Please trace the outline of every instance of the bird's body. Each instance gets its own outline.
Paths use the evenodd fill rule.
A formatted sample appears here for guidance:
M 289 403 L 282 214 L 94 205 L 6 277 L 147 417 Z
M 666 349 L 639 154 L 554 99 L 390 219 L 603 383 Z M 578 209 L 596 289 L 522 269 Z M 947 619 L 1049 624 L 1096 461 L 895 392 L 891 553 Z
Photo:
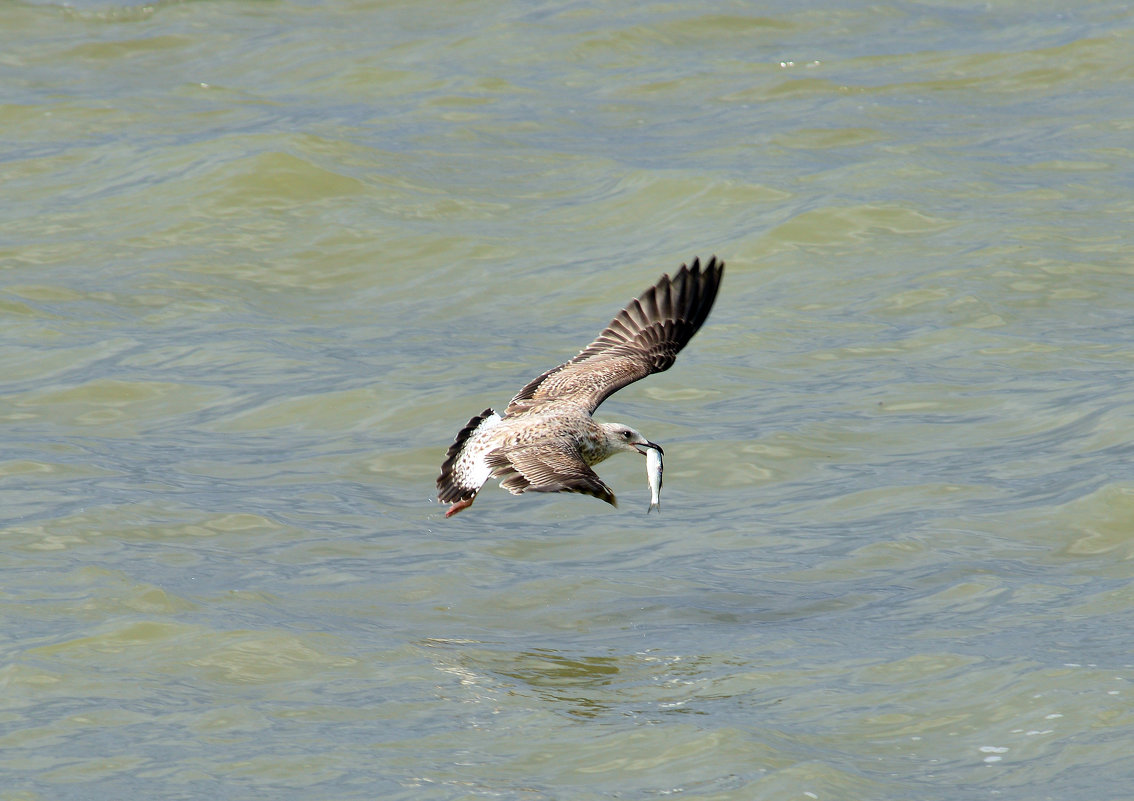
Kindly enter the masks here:
M 724 265 L 713 257 L 702 270 L 698 259 L 691 268 L 684 265 L 673 279 L 667 275 L 626 306 L 597 338 L 574 358 L 534 379 L 513 398 L 502 416 L 489 409 L 471 419 L 450 447 L 437 482 L 439 500 L 451 504 L 447 518 L 472 504 L 478 491 L 489 478 L 499 478 L 502 487 L 517 495 L 527 491 L 552 492 L 562 491 L 589 494 L 616 505 L 614 493 L 591 468 L 621 450 L 640 453 L 659 448 L 628 425 L 596 422 L 591 416 L 603 399 L 624 386 L 650 374 L 666 370 L 707 317 L 717 293 Z

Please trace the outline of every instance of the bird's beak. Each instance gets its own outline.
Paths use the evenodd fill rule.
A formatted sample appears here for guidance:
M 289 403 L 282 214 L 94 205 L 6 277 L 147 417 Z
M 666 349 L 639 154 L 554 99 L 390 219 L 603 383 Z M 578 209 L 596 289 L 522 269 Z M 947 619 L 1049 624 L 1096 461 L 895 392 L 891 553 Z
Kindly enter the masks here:
M 651 448 L 657 450 L 658 453 L 664 456 L 664 452 L 661 446 L 655 443 L 648 441 L 644 443 L 635 443 L 639 453 L 644 456 L 646 452 L 643 448 Z

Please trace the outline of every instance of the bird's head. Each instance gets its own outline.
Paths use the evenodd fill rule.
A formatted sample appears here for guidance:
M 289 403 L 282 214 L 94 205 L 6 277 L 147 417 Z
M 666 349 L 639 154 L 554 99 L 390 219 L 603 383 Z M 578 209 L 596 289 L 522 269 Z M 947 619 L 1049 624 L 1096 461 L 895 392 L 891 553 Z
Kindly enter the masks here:
M 635 452 L 644 455 L 647 449 L 655 449 L 662 454 L 662 447 L 648 440 L 634 428 L 618 423 L 601 423 L 605 435 L 607 447 L 610 452 L 626 451 Z

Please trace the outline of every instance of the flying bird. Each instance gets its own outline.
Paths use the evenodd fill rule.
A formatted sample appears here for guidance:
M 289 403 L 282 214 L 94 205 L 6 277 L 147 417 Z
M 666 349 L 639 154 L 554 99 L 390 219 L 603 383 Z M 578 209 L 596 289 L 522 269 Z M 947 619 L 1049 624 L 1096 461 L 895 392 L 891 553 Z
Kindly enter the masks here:
M 691 267 L 684 264 L 672 279 L 667 274 L 623 308 L 597 338 L 572 359 L 540 375 L 521 389 L 511 400 L 502 415 L 489 408 L 470 419 L 449 448 L 437 482 L 439 501 L 450 504 L 446 518 L 470 506 L 483 485 L 491 478 L 499 479 L 501 487 L 517 495 L 527 491 L 587 493 L 616 506 L 615 494 L 591 468 L 619 451 L 646 454 L 649 449 L 662 450 L 632 427 L 619 423 L 598 423 L 591 416 L 605 399 L 620 389 L 651 374 L 666 371 L 709 316 L 726 266 L 714 256 L 703 266 L 694 258 Z

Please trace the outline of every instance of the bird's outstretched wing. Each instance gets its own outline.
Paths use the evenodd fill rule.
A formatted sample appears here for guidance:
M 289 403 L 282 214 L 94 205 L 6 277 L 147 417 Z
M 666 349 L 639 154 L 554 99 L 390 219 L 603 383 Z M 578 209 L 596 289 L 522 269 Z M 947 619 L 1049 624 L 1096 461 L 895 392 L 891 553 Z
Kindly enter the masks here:
M 522 413 L 551 402 L 566 401 L 584 408 L 591 413 L 614 392 L 648 375 L 666 370 L 674 363 L 677 355 L 704 323 L 715 301 L 725 264 L 714 256 L 702 268 L 699 259 L 694 259 L 691 267 L 683 265 L 672 279 L 665 273 L 658 282 L 629 303 L 594 341 L 569 361 L 544 373 L 525 386 L 508 404 L 506 415 Z
M 576 443 L 554 440 L 494 450 L 485 460 L 492 471 L 492 477 L 501 479 L 500 485 L 514 494 L 520 494 L 526 491 L 549 492 L 576 492 L 594 496 L 616 506 L 615 494 L 584 461 Z

